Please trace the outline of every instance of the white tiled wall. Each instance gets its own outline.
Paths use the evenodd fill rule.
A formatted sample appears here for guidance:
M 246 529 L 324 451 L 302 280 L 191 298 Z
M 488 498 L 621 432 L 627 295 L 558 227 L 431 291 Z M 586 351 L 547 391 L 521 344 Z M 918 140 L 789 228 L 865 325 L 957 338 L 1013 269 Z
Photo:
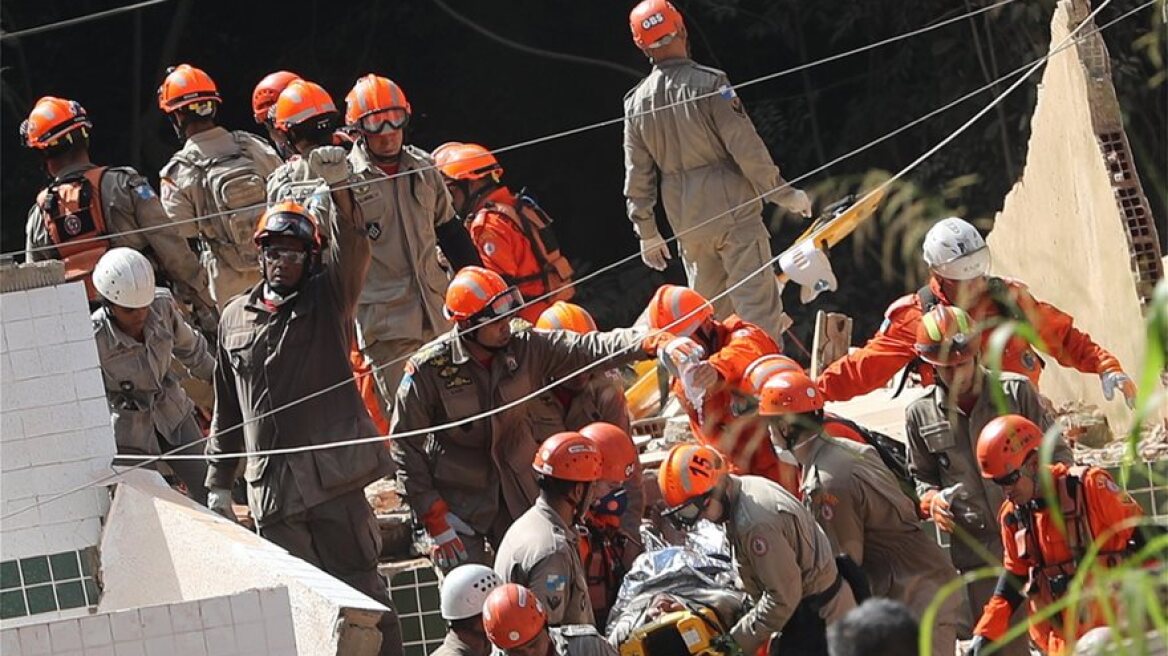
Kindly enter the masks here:
M 99 486 L 49 502 L 55 495 L 111 473 L 109 467 L 115 448 L 83 284 L 75 283 L 0 294 L 0 489 L 0 515 L 5 516 L 0 527 L 0 561 L 77 549 L 97 545 L 101 518 L 108 508 L 108 492 Z M 39 504 L 35 509 L 13 514 Z
M 60 620 L 1 631 L 0 636 L 0 652 L 5 656 L 208 656 L 293 656 L 297 653 L 288 588 L 269 588 L 243 592 L 233 595 L 101 614 L 75 619 Z

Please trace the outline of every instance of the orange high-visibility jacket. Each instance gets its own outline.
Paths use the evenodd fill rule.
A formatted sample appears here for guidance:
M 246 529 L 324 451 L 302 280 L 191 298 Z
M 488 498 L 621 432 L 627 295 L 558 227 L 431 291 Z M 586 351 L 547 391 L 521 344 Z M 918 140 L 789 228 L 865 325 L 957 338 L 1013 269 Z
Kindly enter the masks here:
M 1036 300 L 1021 281 L 992 277 L 989 291 L 968 313 L 979 322 L 994 318 L 1024 318 L 1033 325 L 1042 342 L 1042 351 L 1063 365 L 1087 373 L 1102 373 L 1122 368 L 1112 354 L 1094 342 L 1089 335 L 1074 327 L 1072 317 L 1052 305 Z M 882 386 L 915 357 L 914 346 L 918 323 L 925 310 L 919 292 L 901 297 L 887 309 L 884 322 L 876 335 L 863 347 L 831 364 L 818 379 L 818 386 L 828 401 L 842 401 L 870 392 Z M 1015 335 L 1008 342 L 1002 357 L 1002 370 L 1028 376 L 1036 386 L 1043 365 L 1036 353 L 1022 337 Z M 934 277 L 928 287 L 939 303 L 949 304 Z M 932 381 L 931 368 L 922 364 L 922 375 L 927 383 Z M 987 329 L 983 335 L 983 349 L 993 331 Z M 1015 307 L 1017 317 L 1003 316 Z
M 1074 577 L 1076 569 L 1075 551 L 1084 552 L 1091 546 L 1089 540 L 1103 539 L 1096 565 L 1110 566 L 1122 559 L 1134 527 L 1116 528 L 1128 520 L 1142 515 L 1141 509 L 1127 493 L 1120 489 L 1104 469 L 1093 467 L 1077 467 L 1075 472 L 1080 481 L 1079 498 L 1084 511 L 1079 515 L 1064 508 L 1065 530 L 1060 531 L 1052 511 L 1045 507 L 1040 510 L 1023 509 L 1028 518 L 1026 522 L 1019 520 L 1014 503 L 1006 499 L 999 511 L 999 520 L 1004 551 L 1003 566 L 1014 575 L 1031 581 L 1028 610 L 1033 614 L 1055 600 L 1059 594 L 1051 589 L 1051 577 L 1066 576 L 1067 581 Z M 1006 599 L 996 593 L 985 606 L 974 633 L 995 640 L 1006 633 L 1013 610 Z M 1029 633 L 1045 654 L 1065 654 L 1067 637 L 1059 627 L 1069 625 L 1072 616 L 1066 611 L 1058 615 L 1059 622 L 1030 622 Z M 1077 605 L 1076 638 L 1093 628 L 1107 624 L 1106 616 L 1098 601 L 1085 596 Z M 1060 463 L 1049 466 L 1063 506 L 1067 506 L 1066 482 L 1071 469 L 1065 464 Z M 1080 535 L 1080 527 L 1089 531 L 1085 539 L 1071 537 L 1080 546 L 1075 550 L 1068 542 L 1068 535 Z
M 380 434 L 389 435 L 389 422 L 383 413 L 381 403 L 377 394 L 375 380 L 372 374 L 372 369 L 367 362 L 363 353 L 354 341 L 350 350 L 350 364 L 354 374 L 356 386 L 364 404 Z

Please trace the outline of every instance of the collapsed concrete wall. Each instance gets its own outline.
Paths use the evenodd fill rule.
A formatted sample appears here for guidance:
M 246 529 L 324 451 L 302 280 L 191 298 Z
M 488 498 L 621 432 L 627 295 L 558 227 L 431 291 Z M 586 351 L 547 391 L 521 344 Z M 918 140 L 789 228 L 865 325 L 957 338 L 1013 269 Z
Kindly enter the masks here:
M 1028 283 L 1035 296 L 1075 316 L 1077 326 L 1118 357 L 1126 370 L 1137 378 L 1142 365 L 1146 338 L 1140 304 L 1163 273 L 1155 227 L 1130 154 L 1111 78 L 1107 51 L 1100 35 L 1095 34 L 1051 57 L 1044 72 L 1033 117 L 1027 160 L 1022 177 L 1009 194 L 989 236 L 995 274 L 1019 278 Z M 1061 367 L 1048 357 L 1041 388 L 1056 404 L 1080 400 L 1102 408 L 1116 429 L 1130 424 L 1130 414 L 1119 400 L 1105 401 L 1098 377 Z M 1087 0 L 1060 0 L 1052 22 L 1052 46 L 1061 42 L 1090 12 Z

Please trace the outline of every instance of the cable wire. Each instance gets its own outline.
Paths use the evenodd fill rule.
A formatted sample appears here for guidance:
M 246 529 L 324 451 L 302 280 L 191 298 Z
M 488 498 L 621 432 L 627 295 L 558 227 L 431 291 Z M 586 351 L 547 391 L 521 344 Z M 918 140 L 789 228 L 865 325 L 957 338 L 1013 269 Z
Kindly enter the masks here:
M 1013 0 L 1000 0 L 997 3 L 921 28 L 847 51 L 739 83 L 630 114 L 573 128 L 499 147 L 489 151 L 495 155 L 572 136 L 608 126 L 622 124 L 627 120 L 652 114 L 720 95 L 731 89 L 739 89 L 794 73 L 926 33 L 1017 1 Z M 267 202 L 230 210 L 215 212 L 153 226 L 146 226 L 100 236 L 69 241 L 70 246 L 102 241 L 120 236 L 170 229 L 182 225 L 249 211 L 264 209 L 268 206 Z M 438 168 L 436 164 L 428 165 L 391 174 L 381 173 L 377 180 L 388 181 L 401 177 L 419 174 Z M 49 244 L 28 249 L 0 252 L 0 258 L 11 257 L 22 253 L 51 251 L 56 249 L 58 245 Z M 340 191 L 370 184 L 370 180 L 361 179 L 330 187 L 330 191 Z
M 170 0 L 148 0 L 134 4 L 98 12 L 97 12 L 13 32 L 0 32 L 0 41 L 24 37 L 105 18 L 169 1 Z

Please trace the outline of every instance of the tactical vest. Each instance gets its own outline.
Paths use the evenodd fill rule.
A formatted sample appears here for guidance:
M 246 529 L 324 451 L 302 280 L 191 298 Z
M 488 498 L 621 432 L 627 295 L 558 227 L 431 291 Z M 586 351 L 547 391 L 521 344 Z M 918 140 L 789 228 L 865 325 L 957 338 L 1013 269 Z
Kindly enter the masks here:
M 484 209 L 498 213 L 508 218 L 530 242 L 539 269 L 537 273 L 507 280 L 516 286 L 534 282 L 541 282 L 544 288 L 544 293 L 556 291 L 554 295 L 546 300 L 549 304 L 558 301 L 567 301 L 573 298 L 575 290 L 574 286 L 567 286 L 572 280 L 573 270 L 568 260 L 562 254 L 556 237 L 552 229 L 553 220 L 533 199 L 521 190 L 516 196 L 517 204 L 513 206 L 494 202 L 485 203 Z
M 101 196 L 101 182 L 107 167 L 94 167 L 82 171 L 78 171 L 56 179 L 37 195 L 37 204 L 48 235 L 65 267 L 66 281 L 83 280 L 90 301 L 98 301 L 98 295 L 92 283 L 92 273 L 98 261 L 112 246 L 106 237 L 108 233 Z

